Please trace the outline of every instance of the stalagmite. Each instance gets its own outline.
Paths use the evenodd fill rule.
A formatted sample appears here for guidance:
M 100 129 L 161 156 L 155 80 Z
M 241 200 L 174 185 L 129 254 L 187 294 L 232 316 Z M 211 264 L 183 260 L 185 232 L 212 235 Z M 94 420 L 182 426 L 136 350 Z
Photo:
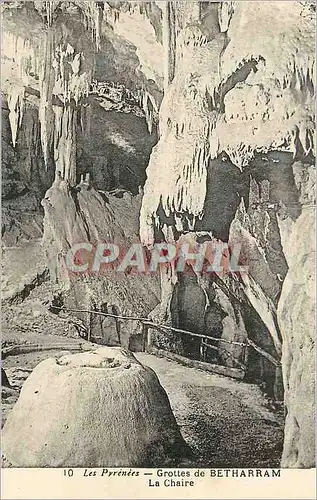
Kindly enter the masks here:
M 93 351 L 47 359 L 38 365 L 24 384 L 20 397 L 3 429 L 2 450 L 7 459 L 17 467 L 139 467 L 152 465 L 154 467 L 175 463 L 186 454 L 187 449 L 179 430 L 167 396 L 153 370 L 140 364 L 132 353 L 121 348 L 101 347 Z

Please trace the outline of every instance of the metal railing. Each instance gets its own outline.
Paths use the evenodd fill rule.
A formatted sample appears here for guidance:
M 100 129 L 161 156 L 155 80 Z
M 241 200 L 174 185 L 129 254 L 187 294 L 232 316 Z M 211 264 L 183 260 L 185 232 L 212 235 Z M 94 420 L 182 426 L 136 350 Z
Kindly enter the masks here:
M 144 342 L 144 351 L 150 343 L 148 335 L 148 329 L 154 329 L 161 332 L 165 332 L 169 331 L 180 334 L 202 339 L 200 344 L 207 349 L 216 350 L 221 353 L 226 353 L 241 369 L 246 370 L 246 365 L 239 360 L 238 360 L 228 351 L 218 345 L 208 344 L 207 340 L 215 341 L 219 344 L 229 344 L 235 346 L 239 346 L 245 349 L 245 354 L 244 358 L 246 359 L 246 350 L 251 347 L 252 348 L 276 367 L 281 367 L 281 362 L 250 339 L 248 338 L 243 342 L 235 341 L 222 338 L 214 337 L 210 335 L 196 333 L 170 326 L 158 324 L 146 318 L 135 316 L 118 315 L 111 313 L 107 313 L 96 310 L 84 309 L 75 309 L 63 307 L 51 306 L 51 309 L 68 312 L 79 313 L 93 314 L 125 321 L 139 321 L 143 326 L 144 330 L 143 334 Z

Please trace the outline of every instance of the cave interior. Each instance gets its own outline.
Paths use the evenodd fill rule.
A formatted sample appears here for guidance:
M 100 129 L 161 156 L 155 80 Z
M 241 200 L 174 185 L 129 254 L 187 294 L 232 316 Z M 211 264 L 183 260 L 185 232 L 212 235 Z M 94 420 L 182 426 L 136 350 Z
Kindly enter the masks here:
M 4 346 L 8 347 L 34 331 L 34 320 L 42 332 L 57 333 L 67 325 L 67 336 L 107 346 L 120 346 L 134 352 L 146 352 L 193 366 L 259 386 L 277 412 L 282 412 L 285 429 L 284 448 L 279 451 L 284 467 L 313 467 L 313 325 L 314 295 L 311 288 L 313 279 L 315 182 L 314 67 L 315 6 L 313 2 L 166 1 L 73 1 L 9 1 L 2 5 L 3 38 L 2 57 L 2 233 L 4 260 Z M 61 263 L 73 244 L 111 242 L 124 251 L 140 241 L 146 254 L 155 243 L 188 244 L 216 243 L 241 244 L 241 260 L 247 267 L 247 273 L 196 273 L 192 262 L 179 272 L 172 263 L 158 273 L 119 272 L 112 266 L 104 274 L 68 273 Z M 28 320 L 22 306 L 33 294 L 46 310 Z M 130 317 L 148 318 L 150 326 L 134 320 Z

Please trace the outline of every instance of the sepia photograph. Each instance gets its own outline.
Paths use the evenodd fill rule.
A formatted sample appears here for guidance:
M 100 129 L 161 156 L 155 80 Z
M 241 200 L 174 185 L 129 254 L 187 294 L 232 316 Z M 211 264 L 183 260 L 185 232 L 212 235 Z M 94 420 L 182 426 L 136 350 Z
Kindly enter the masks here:
M 63 469 L 65 477 L 82 468 L 82 475 L 133 481 L 133 476 L 145 476 L 147 487 L 160 490 L 160 498 L 169 498 L 171 488 L 191 492 L 198 477 L 223 478 L 270 478 L 278 481 L 285 469 L 315 469 L 315 79 L 316 5 L 311 1 L 264 0 L 12 1 L 1 2 L 1 72 L 2 364 L 2 420 L 1 441 L 2 471 L 29 469 Z M 122 486 L 122 498 L 129 498 L 130 492 Z

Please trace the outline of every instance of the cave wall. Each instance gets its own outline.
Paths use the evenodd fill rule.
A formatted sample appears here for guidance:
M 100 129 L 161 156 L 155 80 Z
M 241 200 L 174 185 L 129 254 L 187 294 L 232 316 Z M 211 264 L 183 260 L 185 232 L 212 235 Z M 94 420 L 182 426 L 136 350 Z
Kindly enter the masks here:
M 278 318 L 283 338 L 283 352 L 282 356 L 285 393 L 286 417 L 284 447 L 282 462 L 283 467 L 314 467 L 315 461 L 315 299 L 315 176 L 314 165 L 304 162 L 295 162 L 293 166 L 294 180 L 298 191 L 301 213 L 295 220 L 284 214 L 278 218 L 283 248 L 289 268 L 283 285 L 278 307 Z
M 54 168 L 51 164 L 46 170 L 40 144 L 40 135 L 37 108 L 30 106 L 26 107 L 18 137 L 16 146 L 13 148 L 9 118 L 9 111 L 3 99 L 1 112 L 2 168 L 2 236 L 4 245 L 9 246 L 19 245 L 32 240 L 41 238 L 43 231 L 43 213 L 40 202 L 46 190 L 54 180 Z
M 152 147 L 156 139 L 156 133 L 149 134 L 144 116 L 137 116 L 131 113 L 112 110 L 106 110 L 98 104 L 92 104 L 89 111 L 89 129 L 80 134 L 77 149 L 77 181 L 81 174 L 90 173 L 90 177 L 95 186 L 104 191 L 109 191 L 119 188 L 129 190 L 134 194 L 138 194 L 138 187 L 144 185 L 145 179 L 145 171 Z

